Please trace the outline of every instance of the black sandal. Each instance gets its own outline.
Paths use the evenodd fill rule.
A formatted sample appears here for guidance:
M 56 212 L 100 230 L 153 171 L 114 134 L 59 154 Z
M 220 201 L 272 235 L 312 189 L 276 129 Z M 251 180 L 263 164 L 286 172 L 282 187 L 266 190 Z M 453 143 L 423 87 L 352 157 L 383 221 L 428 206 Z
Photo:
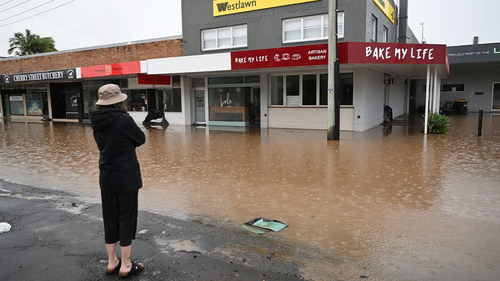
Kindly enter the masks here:
M 117 266 L 113 269 L 109 270 L 111 269 L 106 268 L 106 275 L 110 275 L 118 272 L 121 266 L 121 260 L 122 259 L 118 258 L 119 262 Z
M 131 270 L 127 273 L 125 274 L 120 272 L 119 275 L 122 279 L 127 278 L 138 274 L 144 270 L 144 266 L 138 263 L 132 262 L 131 261 L 132 267 L 131 265 Z

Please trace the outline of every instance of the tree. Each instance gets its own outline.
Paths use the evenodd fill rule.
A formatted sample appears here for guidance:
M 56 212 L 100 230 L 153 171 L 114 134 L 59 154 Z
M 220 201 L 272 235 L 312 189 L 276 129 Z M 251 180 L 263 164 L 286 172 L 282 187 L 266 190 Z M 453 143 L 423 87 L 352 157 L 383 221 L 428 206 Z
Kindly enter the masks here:
M 55 48 L 55 40 L 51 37 L 41 37 L 37 34 L 31 33 L 30 29 L 26 29 L 24 34 L 20 32 L 15 33 L 13 37 L 9 39 L 10 47 L 7 54 L 11 54 L 14 52 L 15 55 L 20 56 L 47 52 L 58 51 Z
M 55 42 L 53 38 L 51 37 L 42 37 L 38 40 L 36 41 L 34 46 L 33 53 L 43 53 L 48 52 L 57 51 L 57 49 L 55 49 Z

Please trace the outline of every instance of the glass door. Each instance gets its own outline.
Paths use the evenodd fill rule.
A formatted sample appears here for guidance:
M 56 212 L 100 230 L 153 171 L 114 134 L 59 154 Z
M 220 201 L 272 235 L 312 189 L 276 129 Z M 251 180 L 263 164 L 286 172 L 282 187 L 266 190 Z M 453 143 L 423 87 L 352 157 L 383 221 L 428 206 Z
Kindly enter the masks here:
M 202 124 L 206 123 L 205 116 L 205 103 L 204 94 L 205 96 L 204 90 L 194 90 L 195 100 L 196 105 L 194 106 L 196 107 L 195 114 L 195 123 Z

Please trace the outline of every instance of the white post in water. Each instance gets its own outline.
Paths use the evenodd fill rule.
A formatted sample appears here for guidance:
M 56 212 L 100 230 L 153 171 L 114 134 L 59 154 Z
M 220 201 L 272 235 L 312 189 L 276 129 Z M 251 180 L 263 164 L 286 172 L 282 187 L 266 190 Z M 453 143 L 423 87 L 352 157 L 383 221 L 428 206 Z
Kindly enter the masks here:
M 429 104 L 430 78 L 430 65 L 427 65 L 427 69 L 426 88 L 426 93 L 425 108 L 425 112 L 424 119 L 425 117 L 424 124 L 424 134 L 426 135 L 428 132 L 428 122 Z
M 339 140 L 339 126 L 335 126 L 339 123 L 336 117 L 336 110 L 335 95 L 339 93 L 335 93 L 335 77 L 339 74 L 335 71 L 337 67 L 334 65 L 338 64 L 337 59 L 337 36 L 336 31 L 337 27 L 336 0 L 329 0 L 328 34 L 328 122 L 328 126 L 327 130 L 328 140 Z
M 440 102 L 438 92 L 439 94 L 440 89 L 438 87 L 438 69 L 436 65 L 434 68 L 434 73 L 433 86 L 434 84 L 433 91 L 433 107 L 432 111 L 435 113 L 439 113 L 439 106 Z

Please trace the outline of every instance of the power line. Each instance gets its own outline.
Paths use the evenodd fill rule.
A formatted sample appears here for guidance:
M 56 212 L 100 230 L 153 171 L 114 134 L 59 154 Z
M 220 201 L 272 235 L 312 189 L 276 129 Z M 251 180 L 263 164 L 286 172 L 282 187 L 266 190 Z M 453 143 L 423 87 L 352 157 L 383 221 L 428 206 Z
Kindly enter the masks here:
M 51 0 L 49 1 L 44 3 L 40 5 L 33 8 L 27 10 L 23 12 L 17 14 L 0 20 L 0 22 L 17 16 L 30 11 L 45 5 L 55 1 L 56 0 Z
M 2 25 L 0 25 L 0 28 L 6 26 L 22 21 L 28 19 L 45 13 L 53 10 L 71 3 L 76 1 L 77 0 L 72 0 L 70 1 L 65 3 L 50 9 L 33 15 L 16 21 Z
M 13 1 L 14 0 L 11 0 L 6 2 L 2 4 L 0 4 L 0 6 L 1 6 Z
M 26 3 L 30 1 L 31 0 L 27 0 L 27 1 L 21 3 L 13 6 L 4 10 L 0 11 L 0 13 L 14 8 L 21 5 Z

